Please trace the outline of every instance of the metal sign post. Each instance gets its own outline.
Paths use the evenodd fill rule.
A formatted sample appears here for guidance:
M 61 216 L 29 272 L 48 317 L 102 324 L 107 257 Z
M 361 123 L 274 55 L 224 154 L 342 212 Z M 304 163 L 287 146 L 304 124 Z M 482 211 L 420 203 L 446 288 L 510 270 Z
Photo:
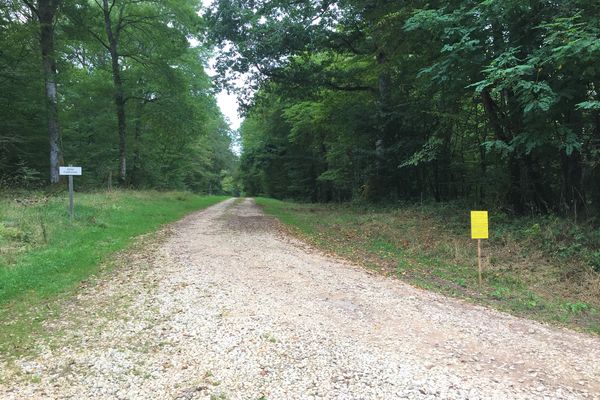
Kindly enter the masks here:
M 82 167 L 77 167 L 69 166 L 67 167 L 59 167 L 59 174 L 64 176 L 68 176 L 69 196 L 69 210 L 70 220 L 72 223 L 74 216 L 74 185 L 73 176 L 82 176 Z

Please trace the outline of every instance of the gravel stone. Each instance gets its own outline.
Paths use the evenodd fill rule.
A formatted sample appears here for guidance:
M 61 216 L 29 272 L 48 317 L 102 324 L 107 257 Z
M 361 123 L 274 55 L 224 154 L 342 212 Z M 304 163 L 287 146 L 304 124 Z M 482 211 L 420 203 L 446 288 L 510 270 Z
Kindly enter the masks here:
M 523 319 L 411 287 L 395 279 L 380 276 L 323 253 L 284 233 L 275 220 L 265 216 L 250 198 L 240 202 L 232 199 L 187 217 L 164 230 L 165 239 L 138 252 L 122 256 L 123 267 L 85 288 L 65 306 L 63 316 L 46 324 L 51 337 L 41 340 L 34 354 L 11 362 L 0 357 L 0 398 L 9 399 L 383 399 L 600 399 L 600 338 Z

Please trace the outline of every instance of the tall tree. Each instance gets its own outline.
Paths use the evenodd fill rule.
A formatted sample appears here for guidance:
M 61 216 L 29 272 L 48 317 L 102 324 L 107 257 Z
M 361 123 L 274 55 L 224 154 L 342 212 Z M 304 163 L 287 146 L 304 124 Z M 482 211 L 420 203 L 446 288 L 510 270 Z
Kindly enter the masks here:
M 45 86 L 54 110 L 60 110 L 60 152 L 71 162 L 83 165 L 87 173 L 79 181 L 82 187 L 96 187 L 107 184 L 107 178 L 120 175 L 122 154 L 116 132 L 125 130 L 126 184 L 137 187 L 190 189 L 216 193 L 225 190 L 231 191 L 235 157 L 230 148 L 230 133 L 216 104 L 212 83 L 203 66 L 209 54 L 204 46 L 191 47 L 188 38 L 197 37 L 201 23 L 195 0 L 116 0 L 102 1 L 76 0 L 60 3 L 60 16 L 57 2 L 34 0 L 27 6 L 20 0 L 0 1 L 0 187 L 38 186 L 43 183 L 39 175 L 48 168 L 46 158 L 48 138 L 46 134 L 48 107 Z M 121 114 L 127 117 L 122 124 L 115 111 L 115 74 L 121 83 Z M 107 6 L 110 19 L 106 18 Z
M 213 24 L 213 37 L 223 46 L 218 66 L 225 74 L 246 73 L 259 92 L 249 104 L 249 118 L 241 131 L 248 145 L 242 156 L 248 187 L 276 195 L 305 197 L 297 182 L 336 191 L 354 181 L 345 173 L 360 164 L 362 173 L 350 193 L 370 199 L 432 197 L 438 201 L 463 197 L 478 203 L 496 201 L 518 213 L 556 211 L 578 215 L 582 209 L 600 208 L 596 140 L 599 112 L 597 55 L 600 36 L 598 2 L 583 0 L 556 2 L 548 0 L 511 1 L 411 1 L 363 0 L 271 2 L 241 0 L 236 2 L 216 1 L 208 15 Z M 334 107 L 347 91 L 361 98 L 365 112 L 346 113 Z M 300 173 L 288 159 L 313 156 L 320 161 L 316 181 L 313 167 Z M 306 155 L 307 147 L 297 148 L 299 137 L 314 145 L 317 150 Z M 336 194 L 319 198 L 336 199 Z
M 39 39 L 42 61 L 43 76 L 45 85 L 45 92 L 47 108 L 47 120 L 49 143 L 50 157 L 50 183 L 59 183 L 60 143 L 60 129 L 58 109 L 57 71 L 56 64 L 54 28 L 61 0 L 38 0 L 35 4 L 29 0 L 23 0 L 35 16 L 39 23 Z
M 126 105 L 129 100 L 136 97 L 136 91 L 132 82 L 126 82 L 128 71 L 135 65 L 150 68 L 172 62 L 188 48 L 186 37 L 195 37 L 200 23 L 192 2 L 188 0 L 167 1 L 163 0 L 99 0 L 92 3 L 86 3 L 72 11 L 70 15 L 74 24 L 81 26 L 105 49 L 110 60 L 111 74 L 114 87 L 114 99 L 119 148 L 119 179 L 124 185 L 127 181 L 128 168 L 127 163 L 128 153 L 127 148 L 128 115 L 130 111 Z
M 123 17 L 126 5 L 126 2 L 120 2 L 117 6 L 117 11 L 118 15 L 116 25 L 116 30 L 113 26 L 112 15 L 117 0 L 114 0 L 109 4 L 108 0 L 102 0 L 102 10 L 104 22 L 104 28 L 107 40 L 106 46 L 111 58 L 112 74 L 114 86 L 114 100 L 116 109 L 119 143 L 119 178 L 121 183 L 125 183 L 127 175 L 126 121 L 124 92 L 119 59 L 119 40 L 124 21 Z

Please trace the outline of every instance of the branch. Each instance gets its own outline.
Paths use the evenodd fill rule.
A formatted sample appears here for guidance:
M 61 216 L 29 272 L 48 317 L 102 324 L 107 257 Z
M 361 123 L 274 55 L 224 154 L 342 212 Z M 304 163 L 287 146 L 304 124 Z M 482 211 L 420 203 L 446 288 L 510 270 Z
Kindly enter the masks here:
M 110 47 L 103 41 L 101 37 L 94 32 L 89 28 L 88 27 L 88 32 L 105 48 L 109 51 L 110 51 Z
M 350 92 L 376 92 L 377 90 L 371 86 L 361 85 L 340 85 L 333 82 L 324 82 L 320 85 L 329 89 L 334 90 Z M 262 68 L 256 63 L 252 64 L 260 73 L 269 78 L 281 81 L 290 82 L 290 77 L 284 74 L 279 74 L 273 71 L 267 71 Z M 299 82 L 299 84 L 303 85 L 307 82 Z
M 116 0 L 112 0 L 112 2 L 109 8 L 108 13 L 110 15 L 114 6 L 115 6 Z
M 277 79 L 277 78 L 281 79 L 285 78 L 285 76 L 281 74 L 278 74 L 272 71 L 267 71 L 260 67 L 258 63 L 253 63 L 254 67 L 263 75 L 264 75 L 270 78 L 274 78 Z
M 142 65 L 147 66 L 145 65 L 152 64 L 147 61 L 145 61 L 137 55 L 125 53 L 119 53 L 119 57 L 130 58 Z
M 330 82 L 326 82 L 325 85 L 328 88 L 334 90 L 353 92 L 360 91 L 376 92 L 376 89 L 370 86 L 356 85 L 347 85 L 349 86 L 343 85 L 338 85 L 334 83 Z
M 343 36 L 339 36 L 341 37 L 341 39 L 347 47 L 350 52 L 356 55 L 366 55 L 370 53 L 362 51 L 361 51 L 355 48 L 353 44 L 347 38 Z
M 145 24 L 152 25 L 152 22 L 155 22 L 161 15 L 151 15 L 149 16 L 141 16 L 137 18 L 130 18 L 126 16 L 120 19 L 116 29 L 118 31 L 124 30 L 123 29 L 128 26 L 131 25 L 135 26 L 139 24 Z
M 323 7 L 321 12 L 313 17 L 308 23 L 308 24 L 304 26 L 304 29 L 307 30 L 312 24 L 312 23 L 316 21 L 320 18 L 328 11 L 331 4 L 330 2 L 326 2 Z
M 119 9 L 119 12 L 118 21 L 115 33 L 115 38 L 118 43 L 120 37 L 121 31 L 121 25 L 123 20 L 123 16 L 125 7 L 125 3 L 122 3 Z M 112 8 L 115 4 L 115 0 L 113 0 L 113 2 L 111 6 L 111 10 L 113 9 Z
M 143 104 L 146 104 L 156 102 L 160 100 L 160 98 L 158 97 L 154 97 L 156 98 L 149 99 L 145 97 L 135 96 L 129 96 L 124 99 L 124 102 L 126 102 L 130 100 L 139 100 L 143 102 Z
M 498 111 L 497 106 L 493 100 L 490 94 L 489 89 L 485 88 L 481 93 L 481 95 L 484 107 L 485 110 L 492 128 L 498 138 L 508 143 L 510 139 L 506 134 Z

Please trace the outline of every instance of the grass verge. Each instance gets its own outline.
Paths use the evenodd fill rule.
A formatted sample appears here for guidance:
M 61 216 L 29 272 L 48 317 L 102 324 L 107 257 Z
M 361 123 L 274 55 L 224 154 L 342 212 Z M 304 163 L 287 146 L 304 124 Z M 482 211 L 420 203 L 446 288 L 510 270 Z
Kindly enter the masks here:
M 70 224 L 68 217 L 66 195 L 48 197 L 40 193 L 5 193 L 0 200 L 0 353 L 16 354 L 27 349 L 31 344 L 29 339 L 42 329 L 42 323 L 48 317 L 60 312 L 52 300 L 59 294 L 69 294 L 82 282 L 98 272 L 102 265 L 110 264 L 111 255 L 129 246 L 136 237 L 155 230 L 163 224 L 177 220 L 188 213 L 217 203 L 227 198 L 216 196 L 199 196 L 184 192 L 116 191 L 109 193 L 77 193 L 75 201 L 75 220 Z
M 397 277 L 415 286 L 453 296 L 529 318 L 600 334 L 600 274 L 597 270 L 597 231 L 556 217 L 511 218 L 500 213 L 491 213 L 491 238 L 484 243 L 484 284 L 480 287 L 477 281 L 476 242 L 469 238 L 469 211 L 456 205 L 436 205 L 377 208 L 367 206 L 298 204 L 257 197 L 256 202 L 269 214 L 276 216 L 281 222 L 315 246 L 391 276 Z

